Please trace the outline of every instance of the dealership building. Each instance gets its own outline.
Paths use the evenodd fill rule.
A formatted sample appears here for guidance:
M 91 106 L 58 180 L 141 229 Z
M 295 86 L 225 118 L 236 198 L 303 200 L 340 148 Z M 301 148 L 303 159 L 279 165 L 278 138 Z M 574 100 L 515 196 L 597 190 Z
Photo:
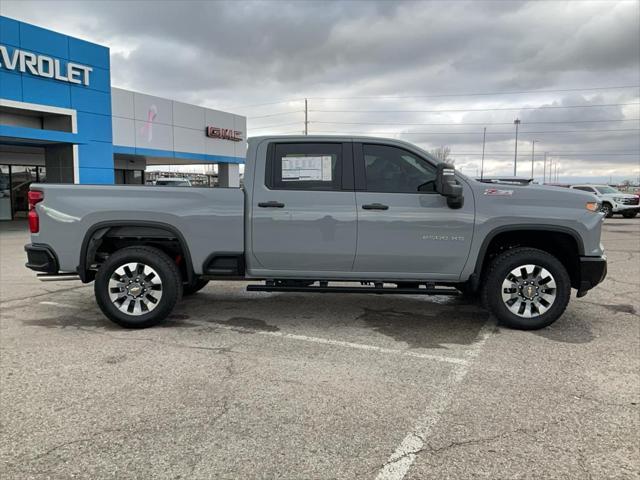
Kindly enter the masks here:
M 239 186 L 239 164 L 244 162 L 246 147 L 246 117 L 127 90 L 111 87 L 109 48 L 12 19 L 0 16 L 0 219 L 9 219 L 25 215 L 27 208 L 26 193 L 31 182 L 76 183 L 85 184 L 144 183 L 144 170 L 149 165 L 217 165 L 219 187 Z

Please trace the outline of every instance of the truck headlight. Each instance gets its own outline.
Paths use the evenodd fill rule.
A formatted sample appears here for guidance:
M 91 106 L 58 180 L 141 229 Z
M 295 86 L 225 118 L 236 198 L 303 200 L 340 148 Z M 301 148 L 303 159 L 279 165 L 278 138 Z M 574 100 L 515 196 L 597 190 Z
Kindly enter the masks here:
M 585 206 L 587 210 L 591 211 L 592 212 L 599 212 L 600 210 L 600 206 L 599 202 L 587 202 Z
M 619 197 L 614 197 L 613 200 L 618 203 L 621 203 L 623 200 L 623 198 Z

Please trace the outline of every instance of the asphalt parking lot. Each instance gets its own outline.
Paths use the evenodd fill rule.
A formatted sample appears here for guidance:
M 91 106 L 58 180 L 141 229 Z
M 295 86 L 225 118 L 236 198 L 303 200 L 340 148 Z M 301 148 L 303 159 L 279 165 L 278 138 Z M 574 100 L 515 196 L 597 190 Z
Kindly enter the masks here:
M 23 245 L 28 239 L 25 223 L 0 224 L 0 408 L 0 478 L 183 478 L 399 479 L 534 478 L 636 478 L 640 477 L 640 219 L 613 219 L 605 221 L 603 240 L 610 263 L 607 281 L 581 299 L 573 298 L 565 315 L 551 327 L 531 333 L 498 328 L 487 312 L 459 298 L 249 293 L 241 282 L 212 283 L 200 293 L 182 302 L 165 326 L 141 331 L 122 330 L 104 319 L 94 302 L 92 286 L 77 282 L 43 283 L 24 267 Z

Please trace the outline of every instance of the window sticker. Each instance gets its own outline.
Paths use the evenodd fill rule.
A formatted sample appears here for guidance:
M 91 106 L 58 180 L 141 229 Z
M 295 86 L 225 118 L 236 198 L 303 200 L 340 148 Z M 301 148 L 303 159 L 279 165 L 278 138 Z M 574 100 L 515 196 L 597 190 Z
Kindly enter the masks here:
M 282 158 L 282 181 L 323 181 L 332 182 L 332 156 L 288 156 Z

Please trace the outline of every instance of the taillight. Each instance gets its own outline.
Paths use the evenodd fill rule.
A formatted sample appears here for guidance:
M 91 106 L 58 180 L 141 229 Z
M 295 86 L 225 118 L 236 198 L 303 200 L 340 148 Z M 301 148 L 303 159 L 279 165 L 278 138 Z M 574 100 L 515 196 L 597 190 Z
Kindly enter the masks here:
M 36 204 L 44 200 L 44 193 L 40 191 L 34 190 L 30 190 L 28 193 L 28 207 L 29 205 L 28 219 L 30 231 L 32 233 L 39 233 L 39 218 L 37 212 L 35 208 Z

